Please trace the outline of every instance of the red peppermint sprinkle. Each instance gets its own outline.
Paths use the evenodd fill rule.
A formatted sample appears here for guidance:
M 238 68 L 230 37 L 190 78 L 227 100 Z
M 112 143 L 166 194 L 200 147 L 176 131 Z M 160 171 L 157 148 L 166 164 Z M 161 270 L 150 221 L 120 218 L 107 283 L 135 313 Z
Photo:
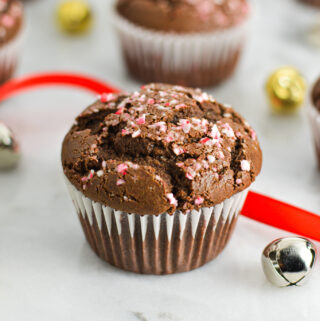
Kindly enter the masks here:
M 211 130 L 209 134 L 209 136 L 216 140 L 218 140 L 220 137 L 221 136 L 218 128 L 216 125 L 213 125 Z
M 149 104 L 153 105 L 155 102 L 155 100 L 151 98 L 149 100 L 148 98 L 147 104 Z
M 196 175 L 196 173 L 192 168 L 188 168 L 188 170 L 185 176 L 190 180 L 193 180 Z
M 133 133 L 132 134 L 132 138 L 136 138 L 136 137 L 140 136 L 141 132 L 141 130 L 139 129 Z
M 88 180 L 88 178 L 86 177 L 82 177 L 81 180 L 83 182 L 87 182 Z
M 226 134 L 229 138 L 234 138 L 235 136 L 234 132 L 230 125 L 227 123 L 226 123 L 222 125 L 223 129 L 222 128 L 222 133 Z
M 207 169 L 209 168 L 209 166 L 207 161 L 203 160 L 202 163 L 204 168 Z
M 160 122 L 158 122 L 148 126 L 150 127 L 148 128 L 160 128 L 158 129 L 162 132 L 165 132 L 167 129 L 166 123 L 162 121 Z
M 203 101 L 208 101 L 209 99 L 209 97 L 207 93 L 202 93 L 202 95 L 197 97 L 196 96 L 196 100 L 197 100 L 201 103 L 205 102 Z
M 195 201 L 195 205 L 200 205 L 204 202 L 204 198 L 200 196 L 196 197 Z
M 140 168 L 139 167 L 139 165 L 138 164 L 134 164 L 134 163 L 128 161 L 128 162 L 125 163 L 131 168 L 136 169 Z
M 94 175 L 94 172 L 96 171 L 92 170 L 91 170 L 88 176 L 88 179 L 92 179 Z
M 142 116 L 137 119 L 137 123 L 140 125 L 145 124 L 145 114 L 142 115 Z
M 195 163 L 194 167 L 196 171 L 199 171 L 201 168 L 202 167 L 200 163 Z
M 191 125 L 189 120 L 185 119 L 180 119 L 179 121 L 179 125 L 186 134 L 190 132 L 188 131 L 190 131 L 192 126 Z
M 250 171 L 250 163 L 246 160 L 242 160 L 241 163 L 241 169 L 244 171 Z
M 176 145 L 173 146 L 173 151 L 176 155 L 180 155 L 184 153 L 184 149 L 183 148 Z
M 108 102 L 114 99 L 114 95 L 110 93 L 103 93 L 102 95 L 101 93 L 100 100 L 103 104 L 104 103 Z
M 136 98 L 140 96 L 140 93 L 136 91 L 136 93 L 135 91 L 132 95 L 133 98 Z
M 242 184 L 242 179 L 236 179 L 236 184 L 238 185 Z
M 138 100 L 141 102 L 144 102 L 146 98 L 146 96 L 144 93 L 143 96 L 142 94 Z
M 176 163 L 177 166 L 181 168 L 182 166 L 183 168 L 184 164 L 183 162 L 180 162 Z
M 201 144 L 208 144 L 210 142 L 210 138 L 206 137 L 204 139 L 203 137 L 200 141 Z
M 186 173 L 185 177 L 186 175 L 186 179 L 187 177 L 189 180 L 193 180 L 194 177 L 189 173 Z
M 124 184 L 126 182 L 122 179 L 118 179 L 116 183 L 117 186 Z
M 134 122 L 130 121 L 128 123 L 131 127 L 135 128 L 133 127 L 137 127 L 137 126 Z
M 209 155 L 207 156 L 209 163 L 214 163 L 216 159 L 215 158 L 213 155 Z
M 196 125 L 200 125 L 201 124 L 201 120 L 197 118 L 192 118 L 192 122 Z
M 130 132 L 126 129 L 122 129 L 122 136 L 128 135 L 129 133 Z
M 4 14 L 1 19 L 1 23 L 6 27 L 12 27 L 14 25 L 15 21 L 13 17 L 7 14 Z
M 177 206 L 178 204 L 178 202 L 172 193 L 168 193 L 167 195 L 166 193 L 166 196 L 168 199 L 170 203 L 170 205 L 172 205 Z
M 124 108 L 122 107 L 121 107 L 117 110 L 118 111 L 114 113 L 117 115 L 119 115 L 123 113 L 124 112 Z
M 102 176 L 104 172 L 102 171 L 104 170 L 101 170 L 97 171 L 97 176 L 100 177 Z
M 128 173 L 126 171 L 128 168 L 127 164 L 123 163 L 121 164 L 119 164 L 116 169 L 118 173 L 122 173 L 120 174 L 125 175 Z
M 172 105 L 174 105 L 178 103 L 179 102 L 175 99 L 171 100 L 169 104 Z
M 179 110 L 183 108 L 187 108 L 188 107 L 184 104 L 179 104 L 174 107 L 176 108 L 174 109 Z
M 166 142 L 170 143 L 171 142 L 174 140 L 172 136 L 168 136 L 165 138 Z

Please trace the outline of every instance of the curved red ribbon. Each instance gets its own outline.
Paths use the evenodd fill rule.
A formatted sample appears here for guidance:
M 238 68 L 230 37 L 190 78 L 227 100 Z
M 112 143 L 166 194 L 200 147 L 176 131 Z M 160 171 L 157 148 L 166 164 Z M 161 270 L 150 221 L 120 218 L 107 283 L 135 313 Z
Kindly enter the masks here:
M 292 233 L 301 235 L 315 240 L 320 241 L 320 216 L 277 200 L 271 198 L 254 192 L 249 192 L 247 199 L 243 208 L 241 214 L 252 219 Z
M 290 205 L 260 194 L 253 192 L 249 192 L 247 199 L 241 213 L 245 216 L 252 219 L 269 225 L 278 228 L 316 240 L 320 242 L 320 217 L 314 214 Z M 54 85 L 65 85 L 83 88 L 88 90 L 96 94 L 118 92 L 118 89 L 96 79 L 77 74 L 63 73 L 44 73 L 20 78 L 12 80 L 0 87 L 0 102 L 20 92 L 41 86 Z
M 119 90 L 103 82 L 90 77 L 85 76 L 77 74 L 67 73 L 43 73 L 19 78 L 11 80 L 6 83 L 0 87 L 0 102 L 20 92 L 35 88 L 40 86 L 57 85 L 66 85 L 75 87 L 79 87 L 90 91 L 97 94 L 105 93 L 118 92 Z

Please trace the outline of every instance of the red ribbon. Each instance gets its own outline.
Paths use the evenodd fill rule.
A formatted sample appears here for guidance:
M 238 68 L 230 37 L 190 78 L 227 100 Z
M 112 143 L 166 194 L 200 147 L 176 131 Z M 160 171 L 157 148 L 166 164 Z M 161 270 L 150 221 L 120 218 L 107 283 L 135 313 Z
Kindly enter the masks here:
M 297 234 L 319 241 L 320 241 L 320 216 L 268 197 L 254 192 L 249 192 L 248 196 L 242 211 L 242 215 L 265 224 Z M 0 87 L 0 102 L 20 92 L 41 86 L 54 85 L 66 85 L 86 89 L 96 94 L 119 92 L 119 90 L 103 82 L 90 77 L 76 74 L 64 73 L 47 73 L 24 77 L 12 80 Z
M 271 198 L 254 192 L 249 192 L 247 199 L 243 208 L 241 214 L 252 219 L 292 233 L 301 235 L 315 240 L 320 241 L 320 216 L 277 200 Z
M 93 78 L 81 75 L 68 73 L 43 73 L 24 77 L 11 80 L 0 87 L 0 102 L 20 92 L 25 91 L 28 89 L 36 88 L 41 86 L 56 85 L 66 85 L 75 87 L 79 87 L 90 91 L 97 94 L 105 93 L 118 92 L 119 90 L 113 87 L 106 83 Z

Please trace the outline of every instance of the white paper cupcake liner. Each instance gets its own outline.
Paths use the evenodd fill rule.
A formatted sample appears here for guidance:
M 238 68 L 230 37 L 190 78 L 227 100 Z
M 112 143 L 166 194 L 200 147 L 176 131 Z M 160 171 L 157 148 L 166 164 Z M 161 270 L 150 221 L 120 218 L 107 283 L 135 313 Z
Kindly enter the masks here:
M 91 200 L 80 192 L 66 179 L 67 186 L 75 207 L 88 242 L 97 255 L 114 266 L 137 273 L 152 274 L 167 274 L 188 271 L 198 267 L 213 259 L 222 251 L 229 239 L 247 194 L 247 190 L 239 193 L 211 208 L 204 208 L 199 211 L 193 211 L 188 214 L 184 214 L 178 211 L 171 215 L 167 213 L 159 215 L 139 215 L 118 211 Z
M 248 21 L 233 27 L 208 33 L 184 34 L 179 34 L 158 32 L 137 26 L 124 18 L 114 8 L 114 24 L 118 33 L 127 66 L 131 74 L 140 80 L 147 82 L 157 81 L 171 83 L 200 87 L 208 86 L 219 82 L 230 76 L 236 65 L 248 31 Z
M 312 131 L 312 135 L 313 135 L 316 153 L 317 155 L 319 169 L 320 167 L 320 114 L 318 110 L 313 106 L 311 102 L 308 105 L 307 109 L 308 115 L 310 122 Z
M 15 70 L 17 65 L 20 52 L 22 43 L 23 33 L 21 30 L 18 35 L 7 43 L 1 46 L 0 47 L 0 83 L 1 83 L 7 80 L 11 77 Z

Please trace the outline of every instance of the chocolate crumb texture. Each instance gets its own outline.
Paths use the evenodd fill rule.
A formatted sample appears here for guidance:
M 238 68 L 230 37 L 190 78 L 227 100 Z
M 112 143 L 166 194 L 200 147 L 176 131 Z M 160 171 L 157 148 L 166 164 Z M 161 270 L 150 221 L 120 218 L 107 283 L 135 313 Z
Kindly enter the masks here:
M 212 207 L 248 187 L 260 172 L 262 163 L 262 155 L 255 132 L 243 118 L 230 107 L 223 106 L 212 97 L 200 90 L 161 84 L 150 84 L 142 87 L 139 92 L 101 95 L 100 99 L 90 106 L 79 115 L 64 140 L 62 150 L 62 161 L 64 173 L 73 185 L 86 196 L 95 201 L 118 210 L 142 215 L 149 214 L 156 215 L 167 212 L 171 214 L 178 210 L 185 213 L 191 210 L 198 210 L 203 207 Z

